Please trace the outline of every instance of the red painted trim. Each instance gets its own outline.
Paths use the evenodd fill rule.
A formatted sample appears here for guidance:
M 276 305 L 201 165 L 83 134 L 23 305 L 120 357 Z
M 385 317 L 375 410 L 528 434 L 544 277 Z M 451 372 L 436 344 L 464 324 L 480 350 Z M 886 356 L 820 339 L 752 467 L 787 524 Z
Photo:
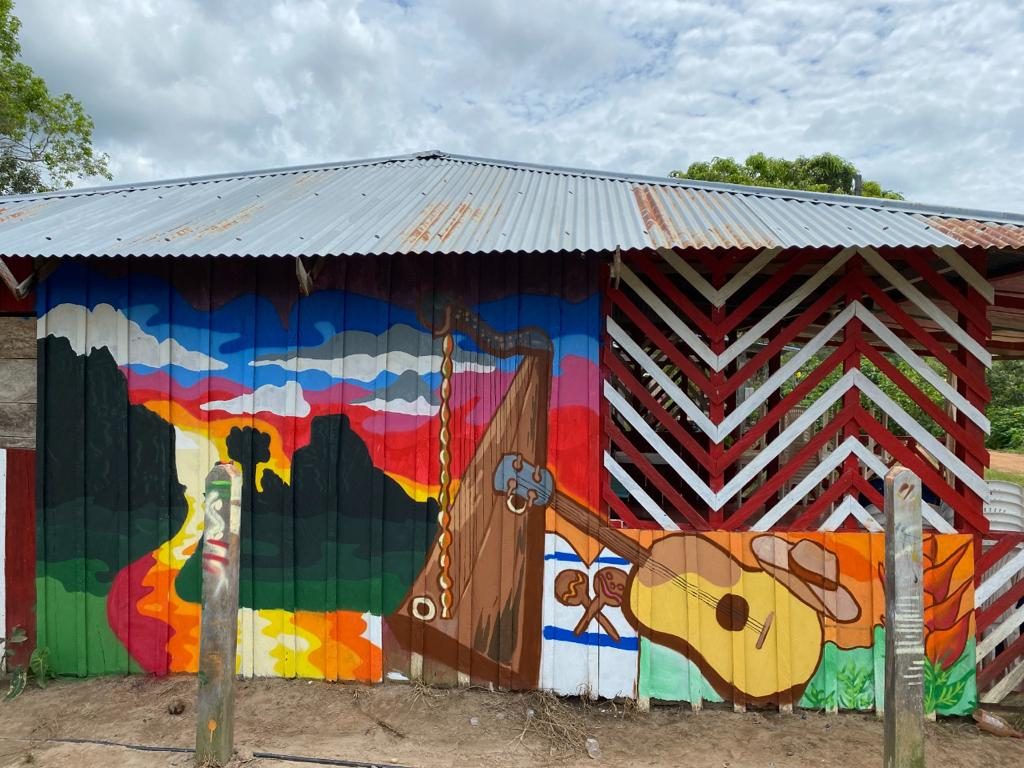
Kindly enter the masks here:
M 694 383 L 703 391 L 709 391 L 711 387 L 710 379 L 696 365 L 692 360 L 675 345 L 659 330 L 625 294 L 618 290 L 612 289 L 608 295 L 614 307 L 620 310 L 679 368 L 688 379 Z
M 1002 537 L 992 546 L 977 558 L 975 566 L 976 584 L 980 584 L 984 576 L 995 564 L 1016 547 L 1019 543 L 1024 542 L 1024 534 L 1010 534 Z
M 987 454 L 983 440 L 979 440 L 977 435 L 971 435 L 936 404 L 877 350 L 870 347 L 862 348 L 863 354 L 874 364 L 930 417 L 935 421 L 937 425 L 954 437 L 958 444 L 962 445 L 972 454 L 979 457 Z
M 768 363 L 771 357 L 782 352 L 785 346 L 791 343 L 802 333 L 806 332 L 807 327 L 819 318 L 835 304 L 843 298 L 845 291 L 844 282 L 838 282 L 791 323 L 778 331 L 772 331 L 771 340 L 753 357 L 722 384 L 721 388 L 708 394 L 712 399 L 720 401 L 732 394 L 744 383 Z
M 959 292 L 951 281 L 935 272 L 919 254 L 910 250 L 903 250 L 901 254 L 902 259 L 915 271 L 922 277 L 927 285 L 934 290 L 945 300 L 950 303 L 957 312 L 970 317 L 971 321 L 990 332 L 991 328 L 986 318 L 985 311 L 985 303 L 976 303 L 963 293 Z
M 7 454 L 5 575 L 6 579 L 6 633 L 16 626 L 22 627 L 28 635 L 28 642 L 12 647 L 15 653 L 10 662 L 12 666 L 26 664 L 36 641 L 36 606 L 35 451 L 8 449 Z
M 684 314 L 708 337 L 714 336 L 718 331 L 713 322 L 690 301 L 688 297 L 673 284 L 668 279 L 645 254 L 636 254 L 631 260 L 632 265 L 638 266 L 643 275 L 649 280 L 648 289 L 652 284 L 669 300 L 665 303 L 670 307 L 676 307 L 683 310 Z
M 865 293 L 873 298 L 884 312 L 896 323 L 912 335 L 920 345 L 958 377 L 964 379 L 978 392 L 984 395 L 987 399 L 990 395 L 983 378 L 979 378 L 976 373 L 969 370 L 948 350 L 938 342 L 935 336 L 924 329 L 889 297 L 869 280 L 863 280 Z
M 797 258 L 791 258 L 786 260 L 781 269 L 764 282 L 723 320 L 720 331 L 723 335 L 730 333 L 756 310 L 763 307 L 769 298 L 803 267 L 807 265 L 808 261 Z M 752 278 L 752 282 L 756 282 L 758 278 Z M 809 261 L 817 261 L 815 258 Z
M 1024 598 L 1024 579 L 1014 584 L 1005 592 L 997 598 L 985 609 L 978 610 L 976 614 L 977 628 L 979 635 L 995 623 L 1008 610 L 1015 607 L 1018 601 Z
M 989 687 L 1011 663 L 1017 660 L 1024 652 L 1024 635 L 1021 635 L 1003 650 L 997 657 L 980 669 L 977 673 L 977 685 L 980 690 Z
M 668 482 L 665 478 L 647 459 L 617 428 L 613 423 L 608 423 L 607 430 L 613 444 L 618 445 L 628 455 L 635 465 L 662 493 L 680 514 L 697 530 L 707 530 L 711 528 L 701 516 Z
M 912 451 L 897 437 L 887 430 L 867 412 L 859 409 L 858 419 L 859 425 L 899 462 L 916 473 L 920 479 L 954 510 L 971 507 L 967 497 L 957 492 L 938 472 L 930 462 L 922 458 Z M 980 533 L 988 533 L 988 522 L 981 513 L 977 513 L 972 510 L 966 515 L 968 523 L 972 529 Z
M 813 457 L 822 446 L 844 427 L 847 421 L 854 417 L 855 412 L 845 407 L 796 454 L 779 473 L 770 478 L 758 488 L 736 512 L 730 516 L 723 527 L 730 530 L 736 530 L 749 518 L 762 507 L 764 500 L 776 491 L 808 461 Z
M 805 379 L 780 401 L 763 417 L 759 419 L 756 424 L 745 432 L 722 456 L 723 465 L 732 464 L 765 433 L 780 426 L 782 419 L 797 405 L 825 378 L 842 362 L 852 345 L 845 343 L 834 351 Z
M 602 488 L 602 494 L 603 498 L 606 503 L 615 513 L 629 528 L 655 530 L 661 530 L 661 526 L 653 521 L 643 520 L 635 516 L 626 504 L 608 488 Z
M 660 425 L 666 427 L 669 431 L 691 455 L 706 466 L 710 466 L 710 457 L 690 433 L 658 403 L 646 388 L 632 376 L 622 361 L 613 353 L 609 353 L 606 362 L 607 368 L 618 380 L 625 387 L 644 404 L 657 419 Z

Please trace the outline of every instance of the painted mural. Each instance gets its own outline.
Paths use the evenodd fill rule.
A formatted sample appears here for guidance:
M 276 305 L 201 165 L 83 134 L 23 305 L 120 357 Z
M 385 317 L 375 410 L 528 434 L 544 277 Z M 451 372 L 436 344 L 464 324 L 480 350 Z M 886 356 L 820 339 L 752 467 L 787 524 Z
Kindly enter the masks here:
M 301 296 L 287 261 L 147 260 L 105 264 L 66 263 L 39 291 L 40 459 L 37 547 L 39 636 L 58 671 L 68 674 L 189 672 L 197 668 L 201 593 L 204 477 L 216 461 L 233 461 L 241 469 L 242 541 L 238 670 L 241 674 L 370 681 L 416 678 L 443 684 L 475 683 L 611 697 L 868 709 L 880 698 L 885 633 L 881 535 L 862 533 L 680 533 L 615 529 L 603 519 L 600 501 L 600 289 L 596 266 L 576 257 L 527 256 L 499 261 L 425 257 L 328 260 L 311 295 Z M 969 536 L 930 535 L 926 541 L 927 694 L 931 708 L 949 714 L 974 708 L 973 562 Z

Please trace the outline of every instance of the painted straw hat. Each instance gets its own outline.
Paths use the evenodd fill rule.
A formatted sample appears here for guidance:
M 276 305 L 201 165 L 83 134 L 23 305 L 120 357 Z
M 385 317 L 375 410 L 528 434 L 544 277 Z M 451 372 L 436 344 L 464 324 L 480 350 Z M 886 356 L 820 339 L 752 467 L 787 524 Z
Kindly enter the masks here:
M 853 595 L 839 583 L 839 564 L 836 555 L 813 540 L 805 539 L 792 543 L 777 535 L 768 534 L 755 538 L 751 543 L 751 548 L 759 565 L 772 576 L 787 585 L 792 593 L 819 612 L 839 623 L 855 622 L 859 617 L 862 610 Z

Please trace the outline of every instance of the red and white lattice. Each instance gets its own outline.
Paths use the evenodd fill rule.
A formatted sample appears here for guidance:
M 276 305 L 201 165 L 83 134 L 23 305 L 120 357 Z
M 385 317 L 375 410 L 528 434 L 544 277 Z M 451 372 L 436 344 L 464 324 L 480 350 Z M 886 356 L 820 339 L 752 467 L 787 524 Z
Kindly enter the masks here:
M 994 296 L 975 256 L 950 249 L 904 249 L 880 253 L 868 247 L 838 251 L 689 252 L 632 252 L 615 259 L 608 292 L 605 348 L 603 353 L 607 479 L 603 494 L 611 516 L 630 526 L 681 529 L 829 530 L 860 526 L 877 531 L 883 503 L 879 480 L 893 462 L 903 464 L 920 476 L 927 491 L 926 524 L 939 531 L 987 531 L 982 509 L 988 491 L 984 479 L 987 388 L 984 374 L 992 359 L 984 345 L 991 332 L 985 313 Z

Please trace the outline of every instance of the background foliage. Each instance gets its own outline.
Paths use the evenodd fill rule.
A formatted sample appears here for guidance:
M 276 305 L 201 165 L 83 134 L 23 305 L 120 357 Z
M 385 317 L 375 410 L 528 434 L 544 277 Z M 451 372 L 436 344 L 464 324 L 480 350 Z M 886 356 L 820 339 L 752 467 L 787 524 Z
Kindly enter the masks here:
M 57 95 L 50 92 L 45 81 L 21 60 L 21 47 L 17 38 L 22 24 L 13 13 L 13 0 L 0 0 L 0 194 L 18 194 L 70 187 L 76 178 L 99 177 L 110 179 L 107 155 L 95 153 L 92 146 L 93 122 L 80 102 L 68 93 Z

